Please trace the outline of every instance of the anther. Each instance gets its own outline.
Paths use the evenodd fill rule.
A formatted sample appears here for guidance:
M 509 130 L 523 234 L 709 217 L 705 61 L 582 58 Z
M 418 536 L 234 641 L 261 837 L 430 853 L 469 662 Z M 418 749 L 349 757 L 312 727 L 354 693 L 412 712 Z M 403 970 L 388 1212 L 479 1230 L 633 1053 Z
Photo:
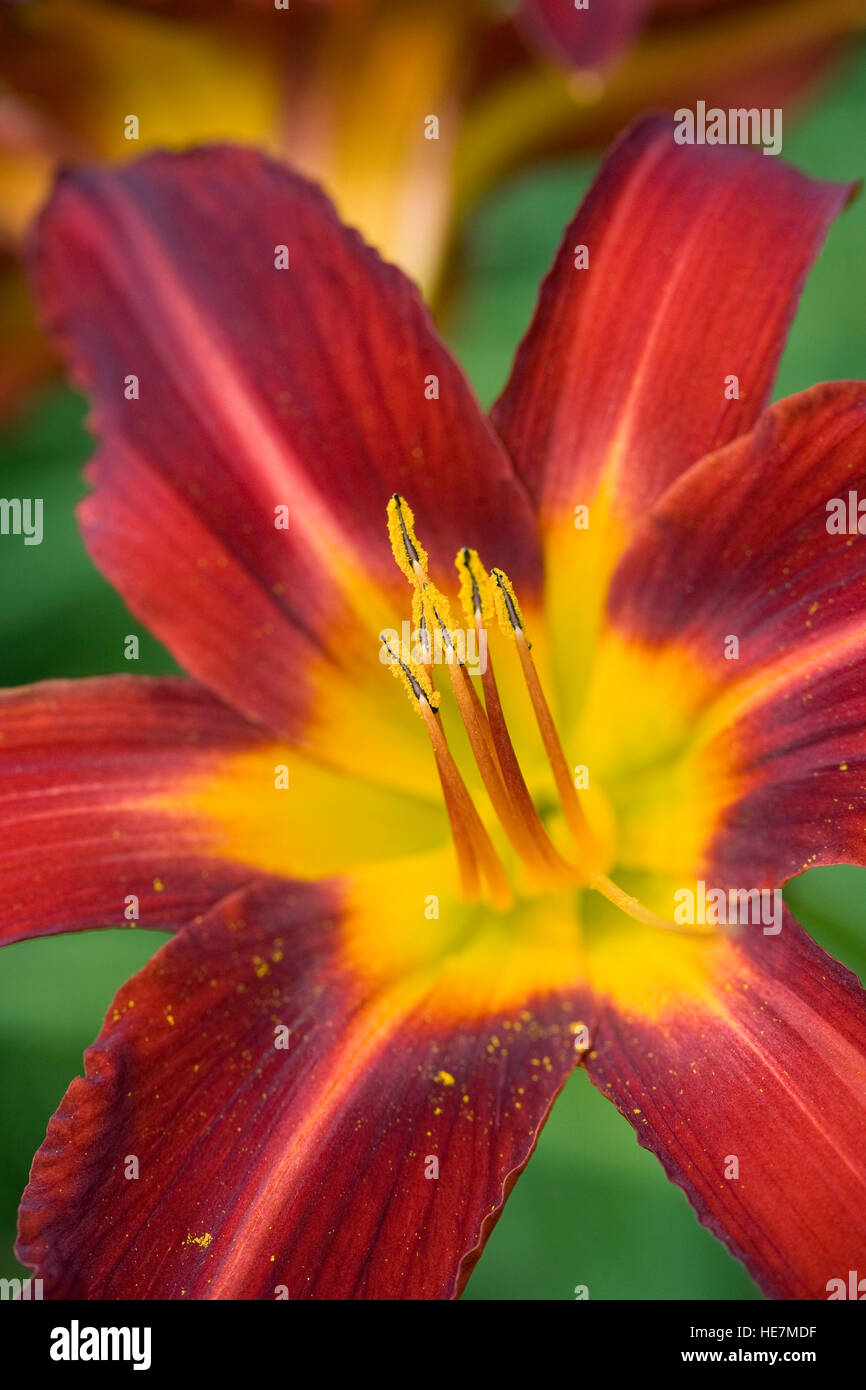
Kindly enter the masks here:
M 418 595 L 422 615 L 428 614 L 432 620 L 431 626 L 437 627 L 440 631 L 446 662 L 450 664 L 459 659 L 455 649 L 452 635 L 453 621 L 449 601 L 428 580 L 422 593 Z
M 415 520 L 413 511 L 400 494 L 394 493 L 388 503 L 387 514 L 389 536 L 395 561 L 412 584 L 427 585 L 428 556 L 426 551 L 418 541 L 415 532 Z
M 459 598 L 467 623 L 479 625 L 489 621 L 493 617 L 494 607 L 489 576 L 480 560 L 476 550 L 464 546 L 458 553 L 454 563 L 458 572 L 460 587 Z
M 389 640 L 384 634 L 380 634 L 380 641 L 389 655 L 391 672 L 403 685 L 417 713 L 422 714 L 424 704 L 435 712 L 439 709 L 440 696 L 433 688 L 430 678 L 426 671 L 416 663 L 403 661 L 391 645 Z
M 500 568 L 494 568 L 491 572 L 493 583 L 493 597 L 496 613 L 500 626 L 505 633 L 515 638 L 519 635 L 525 637 L 525 628 L 523 619 L 513 586 L 505 573 Z

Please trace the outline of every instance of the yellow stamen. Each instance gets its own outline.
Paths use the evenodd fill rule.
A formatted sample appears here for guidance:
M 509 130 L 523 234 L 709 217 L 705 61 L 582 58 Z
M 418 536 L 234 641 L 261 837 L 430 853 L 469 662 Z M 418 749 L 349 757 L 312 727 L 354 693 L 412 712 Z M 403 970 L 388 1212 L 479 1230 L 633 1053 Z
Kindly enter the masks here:
M 416 593 L 421 611 L 430 614 L 430 626 L 436 628 L 440 635 L 454 693 L 476 763 L 493 806 L 513 847 L 524 858 L 532 858 L 534 847 L 523 822 L 516 816 L 503 782 L 496 756 L 492 737 L 485 712 L 468 672 L 456 652 L 452 636 L 450 604 L 435 586 L 429 584 L 422 593 Z
M 476 900 L 479 890 L 479 875 L 477 858 L 470 831 L 467 825 L 459 796 L 455 792 L 454 784 L 456 769 L 447 759 L 443 759 L 434 740 L 434 755 L 456 852 L 462 892 L 467 901 Z M 427 721 L 427 714 L 435 722 L 439 699 L 430 682 L 426 672 L 411 663 L 404 663 L 383 634 L 380 638 L 390 658 L 391 671 L 403 686 L 415 711 Z
M 508 907 L 513 899 L 504 870 L 473 804 L 451 753 L 436 713 L 439 697 L 433 690 L 427 673 L 416 664 L 403 662 L 384 635 L 380 638 L 390 658 L 392 671 L 402 684 L 413 706 L 425 722 L 432 745 L 456 851 L 463 895 L 470 901 L 478 896 L 478 866 L 482 869 L 490 887 L 494 904 L 500 908 Z
M 550 887 L 581 886 L 597 891 L 624 913 L 645 924 L 675 932 L 685 929 L 651 911 L 603 874 L 600 850 L 577 794 L 531 652 L 523 616 L 512 582 L 500 568 L 487 572 L 476 551 L 464 546 L 454 560 L 460 580 L 460 602 L 469 629 L 474 628 L 480 651 L 483 628 L 494 614 L 505 633 L 514 641 L 536 719 L 567 822 L 576 844 L 578 864 L 567 863 L 553 845 L 529 793 L 508 731 L 490 657 L 482 674 L 483 704 L 462 658 L 448 600 L 427 576 L 427 554 L 416 538 L 412 508 L 396 493 L 388 504 L 388 527 L 395 559 L 413 587 L 412 607 L 414 626 L 420 634 L 425 665 L 402 660 L 383 635 L 393 672 L 402 683 L 429 734 L 454 841 L 463 892 L 468 899 L 477 898 L 483 873 L 495 906 L 506 909 L 513 901 L 505 871 L 453 758 L 437 713 L 440 701 L 429 674 L 434 661 L 445 660 L 457 704 L 486 792 L 512 847 L 535 878 Z
M 648 909 L 636 898 L 628 894 L 604 874 L 589 874 L 588 885 L 600 893 L 627 915 L 644 924 L 685 935 L 715 936 L 713 927 L 706 931 L 673 923 Z
M 554 848 L 536 810 L 522 774 L 507 728 L 495 678 L 491 656 L 488 651 L 481 677 L 486 707 L 485 725 L 489 732 L 505 790 L 517 821 L 524 827 L 524 843 L 529 842 L 531 858 L 544 870 L 545 876 L 560 881 L 573 878 L 573 872 Z M 460 581 L 460 600 L 467 623 L 475 628 L 480 651 L 483 627 L 495 614 L 494 586 L 476 550 L 464 546 L 456 555 L 455 562 Z M 515 612 L 520 610 L 514 597 Z
M 506 790 L 494 751 L 492 738 L 487 719 L 471 680 L 463 664 L 450 667 L 452 686 L 473 754 L 492 804 L 510 842 L 522 859 L 534 859 L 534 845 L 524 821 L 517 815 Z
M 471 833 L 461 809 L 460 799 L 455 794 L 453 774 L 456 770 L 452 758 L 450 763 L 443 761 L 434 744 L 434 756 L 456 853 L 463 897 L 467 901 L 474 901 L 478 898 L 480 890 L 478 859 L 473 845 Z
M 502 910 L 512 905 L 513 898 L 503 866 L 482 823 L 448 747 L 443 730 L 435 713 L 426 703 L 421 710 L 434 748 L 443 788 L 447 785 L 453 797 L 457 813 L 469 836 L 474 852 L 487 880 L 496 906 Z
M 596 844 L 574 786 L 549 707 L 532 658 L 523 620 L 512 585 L 502 570 L 494 568 L 492 575 L 494 582 L 494 597 L 500 624 L 515 640 L 536 720 L 554 777 L 564 814 L 585 863 L 597 869 L 598 852 Z
M 464 664 L 456 652 L 450 629 L 451 612 L 448 600 L 430 583 L 421 598 L 421 608 L 430 612 L 432 625 L 440 631 L 453 691 L 475 760 L 491 802 L 511 844 L 521 858 L 531 863 L 538 860 L 537 848 L 525 820 L 517 814 L 503 780 L 487 715 Z
M 533 802 L 524 778 L 507 728 L 491 658 L 488 654 L 486 667 L 481 677 L 485 700 L 488 723 L 504 784 L 516 813 L 526 826 L 534 848 L 535 855 L 549 877 L 556 881 L 566 881 L 574 877 L 573 870 L 561 857 L 550 840 Z

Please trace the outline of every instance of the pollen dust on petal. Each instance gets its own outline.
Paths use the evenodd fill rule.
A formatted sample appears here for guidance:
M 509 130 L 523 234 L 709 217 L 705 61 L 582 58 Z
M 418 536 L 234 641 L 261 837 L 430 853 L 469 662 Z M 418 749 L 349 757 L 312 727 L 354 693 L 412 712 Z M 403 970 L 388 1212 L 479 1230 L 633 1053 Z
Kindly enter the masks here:
M 196 1236 L 189 1233 L 183 1243 L 184 1247 L 194 1244 L 199 1246 L 203 1249 L 207 1249 L 213 1241 L 213 1237 L 212 1233 L 206 1233 Z

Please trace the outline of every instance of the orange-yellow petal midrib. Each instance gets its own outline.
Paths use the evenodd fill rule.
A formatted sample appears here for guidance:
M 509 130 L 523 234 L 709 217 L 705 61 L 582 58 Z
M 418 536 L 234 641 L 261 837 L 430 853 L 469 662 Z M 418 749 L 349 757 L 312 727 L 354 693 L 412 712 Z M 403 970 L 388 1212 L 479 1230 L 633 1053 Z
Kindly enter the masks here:
M 609 484 L 605 480 L 589 495 L 576 491 L 570 507 L 562 506 L 543 518 L 544 560 L 544 603 L 545 623 L 550 645 L 550 676 L 541 673 L 560 733 L 565 738 L 576 726 L 594 667 L 611 575 L 628 542 L 629 530 L 614 512 Z M 589 507 L 588 527 L 576 527 L 575 508 Z
M 191 817 L 200 826 L 203 843 L 213 855 L 246 864 L 260 873 L 312 879 L 340 874 L 362 862 L 388 860 L 447 842 L 448 826 L 441 803 L 413 797 L 375 783 L 366 783 L 322 766 L 276 742 L 268 747 L 222 759 L 208 770 L 198 765 L 162 804 L 180 819 Z

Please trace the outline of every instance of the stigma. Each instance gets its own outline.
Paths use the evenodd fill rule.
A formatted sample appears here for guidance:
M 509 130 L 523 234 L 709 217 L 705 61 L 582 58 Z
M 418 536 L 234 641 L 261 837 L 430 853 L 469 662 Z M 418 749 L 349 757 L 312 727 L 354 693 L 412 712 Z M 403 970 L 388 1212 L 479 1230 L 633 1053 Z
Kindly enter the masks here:
M 432 638 L 443 653 L 453 696 L 491 812 L 522 867 L 523 878 L 536 892 L 583 888 L 598 892 L 623 912 L 644 924 L 681 933 L 683 928 L 651 911 L 605 875 L 602 851 L 575 786 L 533 656 L 519 597 L 508 575 L 498 566 L 488 572 L 476 550 L 464 545 L 455 557 L 460 605 L 468 628 L 480 637 L 493 620 L 513 644 L 559 799 L 559 807 L 570 834 L 570 849 L 561 851 L 553 842 L 531 796 L 506 723 L 490 652 L 480 674 L 480 694 L 453 640 L 454 627 L 450 600 L 429 578 L 427 553 L 416 535 L 414 514 L 408 503 L 396 492 L 388 502 L 387 522 L 394 559 L 411 586 L 412 617 L 421 636 L 421 662 L 406 662 L 386 635 L 382 635 L 383 654 L 427 730 L 449 820 L 463 895 L 467 900 L 486 899 L 495 909 L 506 910 L 514 901 L 514 888 L 449 746 L 441 720 L 442 697 L 432 685 Z

